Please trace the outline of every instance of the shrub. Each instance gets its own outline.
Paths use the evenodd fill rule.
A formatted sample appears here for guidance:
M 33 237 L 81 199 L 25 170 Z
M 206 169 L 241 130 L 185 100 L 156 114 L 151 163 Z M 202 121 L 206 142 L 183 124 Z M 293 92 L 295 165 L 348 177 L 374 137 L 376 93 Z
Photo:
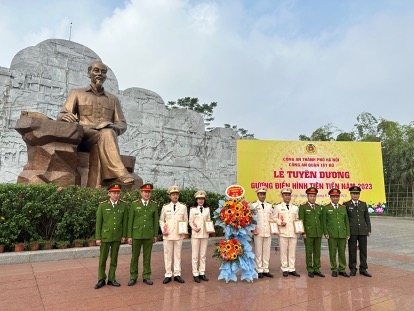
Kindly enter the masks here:
M 107 190 L 103 189 L 82 188 L 78 186 L 60 187 L 54 184 L 36 185 L 8 184 L 0 184 L 0 241 L 4 244 L 11 245 L 15 243 L 42 240 L 47 241 L 51 240 L 68 241 L 73 241 L 77 239 L 87 239 L 95 235 L 95 226 L 96 210 L 99 203 L 108 199 Z M 151 199 L 158 203 L 160 213 L 163 204 L 170 202 L 166 189 L 154 189 Z M 180 202 L 185 203 L 189 211 L 194 202 L 195 189 L 183 189 L 180 194 Z M 140 198 L 140 192 L 135 190 L 123 190 L 120 198 L 128 203 Z M 213 193 L 208 193 L 206 199 L 211 209 L 211 214 L 218 206 L 218 202 L 223 196 Z

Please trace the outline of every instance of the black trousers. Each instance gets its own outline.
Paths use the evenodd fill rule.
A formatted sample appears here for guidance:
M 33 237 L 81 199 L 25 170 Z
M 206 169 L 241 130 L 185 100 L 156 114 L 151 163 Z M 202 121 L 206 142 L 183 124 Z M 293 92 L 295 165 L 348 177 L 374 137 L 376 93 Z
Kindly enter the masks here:
M 359 247 L 359 257 L 360 261 L 359 270 L 364 272 L 367 268 L 368 270 L 367 259 L 367 236 L 365 235 L 351 235 L 349 240 L 348 241 L 349 263 L 348 261 L 349 268 L 352 272 L 357 270 L 356 265 L 357 267 L 357 251 Z

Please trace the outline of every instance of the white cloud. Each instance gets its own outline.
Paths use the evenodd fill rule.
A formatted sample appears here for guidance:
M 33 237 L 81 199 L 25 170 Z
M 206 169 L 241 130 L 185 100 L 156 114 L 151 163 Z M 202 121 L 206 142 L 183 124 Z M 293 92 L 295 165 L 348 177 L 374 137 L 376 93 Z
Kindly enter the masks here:
M 253 3 L 237 1 L 136 0 L 123 3 L 114 11 L 108 7 L 99 9 L 90 0 L 75 12 L 67 2 L 61 1 L 48 7 L 48 11 L 42 14 L 42 6 L 33 12 L 38 19 L 43 19 L 39 27 L 15 30 L 10 22 L 0 19 L 0 35 L 8 45 L 0 51 L 1 65 L 7 67 L 14 55 L 21 49 L 52 37 L 67 38 L 69 23 L 74 22 L 72 39 L 91 48 L 114 70 L 122 89 L 134 86 L 150 89 L 158 93 L 167 101 L 187 96 L 197 97 L 203 102 L 217 101 L 214 126 L 229 123 L 245 128 L 261 139 L 296 139 L 300 133 L 309 134 L 318 127 L 330 122 L 345 130 L 351 129 L 358 114 L 365 111 L 402 123 L 410 122 L 414 111 L 411 101 L 413 97 L 413 65 L 414 45 L 410 31 L 414 25 L 414 5 L 405 10 L 384 9 L 366 14 L 350 23 L 326 26 L 315 35 L 300 33 L 300 18 L 293 9 L 301 2 L 287 1 L 277 6 L 266 0 Z M 47 24 L 47 16 L 59 15 Z

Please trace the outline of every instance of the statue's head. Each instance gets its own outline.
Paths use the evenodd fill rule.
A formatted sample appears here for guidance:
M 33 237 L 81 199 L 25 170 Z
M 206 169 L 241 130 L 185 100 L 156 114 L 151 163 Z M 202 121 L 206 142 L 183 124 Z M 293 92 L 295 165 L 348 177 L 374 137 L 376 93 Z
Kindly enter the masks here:
M 107 70 L 108 70 L 106 65 L 100 61 L 94 61 L 89 64 L 88 69 L 88 74 L 91 80 L 91 83 L 95 85 L 98 89 L 101 88 L 107 77 Z

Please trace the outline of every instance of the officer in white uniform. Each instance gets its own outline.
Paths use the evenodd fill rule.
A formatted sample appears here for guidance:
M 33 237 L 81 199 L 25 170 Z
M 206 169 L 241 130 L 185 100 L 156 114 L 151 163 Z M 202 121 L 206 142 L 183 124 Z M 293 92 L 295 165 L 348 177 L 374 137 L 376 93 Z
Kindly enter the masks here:
M 205 225 L 205 221 L 210 221 L 210 208 L 206 204 L 206 192 L 202 190 L 195 192 L 195 202 L 194 206 L 190 209 L 189 216 L 189 223 L 192 230 L 191 238 L 192 252 L 192 271 L 195 282 L 200 283 L 200 280 L 206 281 L 210 280 L 205 276 L 206 254 L 208 243 L 209 234 L 206 230 Z
M 273 275 L 269 271 L 269 266 L 271 243 L 271 239 L 270 226 L 269 221 L 273 221 L 273 208 L 271 204 L 265 201 L 266 197 L 267 187 L 261 187 L 256 190 L 258 201 L 251 203 L 252 210 L 256 210 L 257 216 L 257 224 L 254 232 L 255 255 L 256 269 L 258 273 L 258 278 L 263 278 L 263 276 L 273 278 Z
M 297 240 L 297 235 L 294 229 L 294 221 L 298 219 L 298 215 L 299 207 L 290 203 L 292 190 L 291 188 L 282 188 L 281 193 L 283 200 L 280 204 L 276 205 L 274 212 L 274 218 L 278 224 L 279 236 L 280 259 L 281 263 L 281 269 L 284 277 L 288 277 L 289 274 L 297 277 L 301 276 L 295 271 L 295 259 Z
M 174 276 L 174 280 L 180 283 L 185 283 L 181 276 L 181 256 L 182 244 L 185 234 L 178 234 L 178 221 L 188 221 L 187 208 L 185 204 L 178 202 L 180 189 L 175 185 L 168 188 L 168 193 L 172 202 L 164 204 L 164 205 L 161 211 L 159 222 L 163 236 L 164 258 L 166 274 L 162 284 L 170 283 L 173 275 Z M 174 272 L 170 269 L 174 260 Z

